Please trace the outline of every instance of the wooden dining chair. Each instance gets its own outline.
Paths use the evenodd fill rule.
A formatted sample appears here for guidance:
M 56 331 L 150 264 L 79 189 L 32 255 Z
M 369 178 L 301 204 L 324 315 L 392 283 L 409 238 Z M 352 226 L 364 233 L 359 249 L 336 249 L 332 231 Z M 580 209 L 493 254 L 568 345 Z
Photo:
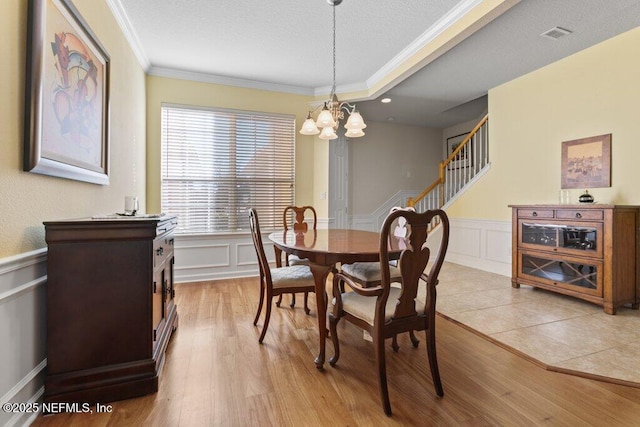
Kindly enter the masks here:
M 257 212 L 253 207 L 249 210 L 251 234 L 259 264 L 260 294 L 260 298 L 257 312 L 253 324 L 256 326 L 266 297 L 267 303 L 263 328 L 258 343 L 262 343 L 268 327 L 270 318 L 272 300 L 275 296 L 279 296 L 286 293 L 304 292 L 306 293 L 315 291 L 315 285 L 314 278 L 309 267 L 305 265 L 285 266 L 277 268 L 271 268 L 267 260 L 264 250 Z
M 308 224 L 305 220 L 305 217 L 308 211 L 312 220 L 312 230 L 316 230 L 317 226 L 317 214 L 315 210 L 312 206 L 287 206 L 283 212 L 283 222 L 284 230 L 287 231 L 291 229 L 295 232 L 306 232 L 308 229 Z M 301 258 L 293 254 L 285 254 L 285 265 L 308 265 L 310 260 Z M 307 314 L 309 314 L 310 310 L 308 306 L 308 292 L 304 292 L 304 309 Z M 292 293 L 290 306 L 291 308 L 295 307 L 296 302 L 295 293 Z M 280 306 L 282 299 L 282 295 L 280 295 L 276 303 L 276 306 Z M 275 255 L 279 255 L 277 251 Z
M 340 350 L 337 329 L 338 322 L 343 318 L 370 333 L 373 339 L 374 350 L 382 404 L 384 411 L 388 416 L 392 415 L 387 385 L 384 340 L 400 333 L 414 330 L 418 331 L 425 330 L 427 353 L 433 383 L 437 396 L 444 396 L 437 363 L 435 331 L 436 286 L 448 245 L 449 235 L 449 221 L 443 210 L 432 210 L 421 213 L 405 210 L 398 210 L 389 214 L 382 227 L 380 238 L 380 261 L 381 281 L 379 285 L 365 289 L 341 272 L 337 273 L 350 290 L 342 293 L 338 281 L 333 281 L 334 309 L 329 315 L 330 331 L 335 351 L 334 355 L 329 361 L 330 365 L 335 366 L 340 356 Z M 389 241 L 390 229 L 394 221 L 401 216 L 407 220 L 406 249 L 402 250 L 398 263 L 401 279 L 397 286 L 392 286 L 389 261 Z M 430 260 L 431 252 L 427 244 L 429 225 L 436 216 L 441 220 L 442 236 L 435 258 L 432 262 L 428 274 L 423 274 Z M 424 286 L 426 278 L 426 291 L 420 292 L 420 286 Z
M 367 288 L 380 285 L 381 281 L 381 272 L 379 262 L 357 262 L 355 263 L 342 265 L 340 269 L 342 274 L 361 286 Z M 396 238 L 404 238 L 407 232 L 405 220 L 401 215 L 395 222 L 392 235 Z M 392 283 L 401 281 L 401 275 L 396 266 L 396 261 L 390 261 L 390 275 Z M 419 346 L 419 341 L 413 331 L 409 331 L 410 339 L 414 347 Z M 399 349 L 395 335 L 392 340 L 392 348 L 396 353 Z M 391 207 L 390 214 L 399 209 L 403 209 L 415 211 L 413 207 L 402 208 L 400 207 Z M 344 292 L 344 285 L 340 283 L 340 287 Z M 340 277 L 334 276 L 334 280 L 340 280 Z

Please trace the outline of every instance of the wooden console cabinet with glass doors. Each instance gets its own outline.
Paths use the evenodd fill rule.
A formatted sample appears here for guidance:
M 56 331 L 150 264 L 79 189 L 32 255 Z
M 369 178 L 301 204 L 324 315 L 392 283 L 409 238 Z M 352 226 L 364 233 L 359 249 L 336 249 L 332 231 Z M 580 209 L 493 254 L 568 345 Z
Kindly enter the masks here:
M 512 209 L 513 242 L 512 247 L 512 286 L 518 289 L 521 283 L 572 296 L 603 306 L 605 312 L 614 315 L 618 307 L 629 305 L 634 309 L 639 309 L 640 297 L 639 242 L 640 206 L 628 206 L 593 204 L 581 205 L 509 205 Z

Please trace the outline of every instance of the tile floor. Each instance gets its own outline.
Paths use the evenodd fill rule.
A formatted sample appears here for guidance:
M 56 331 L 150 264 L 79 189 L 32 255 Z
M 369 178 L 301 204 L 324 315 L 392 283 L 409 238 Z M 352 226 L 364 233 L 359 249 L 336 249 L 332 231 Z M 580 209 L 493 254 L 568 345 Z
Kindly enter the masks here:
M 619 308 L 614 316 L 605 314 L 601 307 L 581 300 L 524 285 L 517 289 L 511 288 L 511 278 L 451 263 L 445 263 L 439 277 L 437 309 L 441 314 L 533 359 L 551 369 L 606 379 L 640 387 L 640 311 L 625 307 Z

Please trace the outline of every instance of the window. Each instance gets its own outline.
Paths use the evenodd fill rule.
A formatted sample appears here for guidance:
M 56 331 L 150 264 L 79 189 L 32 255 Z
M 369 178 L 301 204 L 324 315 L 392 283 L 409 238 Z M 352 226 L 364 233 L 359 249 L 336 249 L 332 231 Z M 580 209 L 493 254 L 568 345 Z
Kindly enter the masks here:
M 248 208 L 255 207 L 259 214 L 262 228 L 282 228 L 282 213 L 285 207 L 294 203 L 295 117 L 243 111 L 180 106 L 163 104 L 161 111 L 162 117 L 162 182 L 161 186 L 162 212 L 179 215 L 178 233 L 208 233 L 249 230 Z

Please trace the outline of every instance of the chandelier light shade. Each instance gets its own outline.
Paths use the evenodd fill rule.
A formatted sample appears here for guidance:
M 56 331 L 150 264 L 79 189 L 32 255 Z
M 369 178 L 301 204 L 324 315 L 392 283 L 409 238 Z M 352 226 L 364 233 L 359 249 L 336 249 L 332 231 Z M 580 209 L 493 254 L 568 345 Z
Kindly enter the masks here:
M 330 140 L 337 139 L 338 137 L 333 127 L 324 127 L 320 133 L 319 138 L 325 140 Z
M 320 133 L 320 131 L 311 115 L 310 111 L 307 117 L 307 118 L 303 124 L 300 133 L 304 135 L 316 135 Z
M 337 126 L 337 121 L 327 107 L 325 102 L 325 106 L 320 113 L 316 122 L 317 128 L 323 128 L 330 127 L 332 128 Z
M 345 116 L 345 111 L 349 116 L 344 127 L 347 131 L 345 135 L 352 138 L 364 136 L 363 130 L 366 126 L 362 117 L 356 109 L 356 106 L 346 102 L 340 102 L 335 94 L 336 86 L 336 24 L 335 9 L 343 0 L 326 0 L 333 8 L 333 77 L 332 88 L 329 100 L 325 101 L 319 114 L 315 122 L 312 116 L 320 107 L 319 105 L 315 110 L 309 112 L 307 117 L 300 130 L 300 134 L 307 135 L 319 135 L 319 139 L 330 140 L 338 138 L 337 131 L 340 122 Z

